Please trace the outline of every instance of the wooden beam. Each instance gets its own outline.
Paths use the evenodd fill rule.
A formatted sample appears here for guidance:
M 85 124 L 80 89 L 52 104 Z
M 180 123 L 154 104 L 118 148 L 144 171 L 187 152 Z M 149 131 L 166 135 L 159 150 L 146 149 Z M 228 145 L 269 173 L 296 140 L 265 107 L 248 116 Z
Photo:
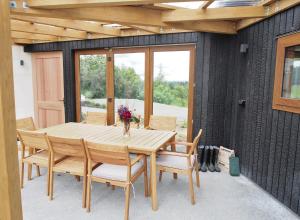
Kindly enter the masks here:
M 235 34 L 237 33 L 236 28 L 236 23 L 231 21 L 194 21 L 194 22 L 174 23 L 172 23 L 172 27 L 188 30 L 194 31 L 207 32 L 216 33 L 231 34 Z
M 10 30 L 10 19 L 9 0 L 0 0 L 0 6 L 1 10 L 0 17 L 0 81 L 0 181 L 0 220 L 22 220 L 22 208 L 21 203 L 20 182 L 18 156 L 18 151 L 16 145 L 16 125 L 14 95 L 12 60 L 12 54 Z
M 203 4 L 201 8 L 204 9 L 208 8 L 214 1 L 215 0 L 209 0 L 207 1 Z
M 237 23 L 237 30 L 239 30 L 245 28 L 266 18 L 274 15 L 288 9 L 292 7 L 300 4 L 300 0 L 280 0 L 282 1 L 277 1 L 265 7 L 265 9 L 266 17 L 257 19 L 246 19 L 242 20 Z
M 29 33 L 16 31 L 11 31 L 11 34 L 12 38 L 19 39 L 37 40 L 44 41 L 59 41 L 59 37 L 54 36 L 50 35 L 38 34 Z
M 102 27 L 103 23 L 97 22 L 80 21 L 76 20 L 66 19 L 48 18 L 40 17 L 25 16 L 19 15 L 11 15 L 11 16 L 14 20 L 18 20 L 32 22 L 32 23 L 50 25 L 58 27 L 69 28 L 84 31 L 91 33 L 95 33 L 102 34 L 110 36 L 120 36 L 120 30 Z
M 188 2 L 192 0 L 86 0 L 82 1 L 74 0 L 28 0 L 28 6 L 32 8 L 54 9 L 63 8 L 80 8 L 89 7 L 110 6 L 115 6 L 134 5 L 144 5 L 158 3 L 180 2 Z
M 87 34 L 86 32 L 66 28 L 56 27 L 48 25 L 38 24 L 33 24 L 33 23 L 16 20 L 11 20 L 11 29 L 15 31 L 19 31 L 31 33 L 45 34 L 50 35 L 56 36 L 73 38 L 82 39 L 86 39 L 88 35 Z
M 15 15 L 25 15 L 37 17 L 43 17 L 58 18 L 80 20 L 93 21 L 97 21 L 111 23 L 116 23 L 124 25 L 133 25 L 156 26 L 166 26 L 166 24 L 162 22 L 161 17 L 161 12 L 158 10 L 151 9 L 139 7 L 123 6 L 119 7 L 112 7 L 86 8 L 64 9 L 57 10 L 51 9 L 48 10 L 44 9 L 12 9 L 11 13 Z
M 262 0 L 256 5 L 262 6 L 266 6 L 271 4 L 279 0 Z
M 256 18 L 265 16 L 265 12 L 264 7 L 260 6 L 251 6 L 247 7 L 229 7 L 219 8 L 197 9 L 180 9 L 169 11 L 162 12 L 162 22 L 175 22 L 196 21 L 219 20 L 236 20 L 246 18 Z
M 138 25 L 137 25 L 131 25 L 129 26 L 135 29 L 145 31 L 149 33 L 158 34 L 162 32 L 160 32 L 161 28 L 157 27 L 142 26 Z

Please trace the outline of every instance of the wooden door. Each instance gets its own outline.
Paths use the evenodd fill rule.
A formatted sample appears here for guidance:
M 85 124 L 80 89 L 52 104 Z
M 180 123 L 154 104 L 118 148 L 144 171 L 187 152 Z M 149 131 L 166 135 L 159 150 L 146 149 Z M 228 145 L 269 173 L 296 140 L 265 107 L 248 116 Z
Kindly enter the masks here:
M 64 103 L 63 68 L 63 63 L 62 52 L 48 52 L 44 53 L 39 53 L 33 54 L 33 84 L 35 108 L 35 120 L 39 127 L 42 128 L 60 124 L 65 122 Z

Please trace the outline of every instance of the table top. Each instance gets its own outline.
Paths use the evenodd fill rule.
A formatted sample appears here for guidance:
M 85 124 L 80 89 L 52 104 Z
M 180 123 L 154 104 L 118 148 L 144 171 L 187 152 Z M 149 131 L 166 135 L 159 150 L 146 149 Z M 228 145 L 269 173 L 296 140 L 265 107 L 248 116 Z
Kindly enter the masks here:
M 127 145 L 130 152 L 138 152 L 149 153 L 157 151 L 161 147 L 172 140 L 175 136 L 177 132 L 153 130 L 139 129 L 130 128 L 130 137 L 123 137 L 123 127 L 107 126 L 96 125 L 79 123 L 75 123 L 71 122 L 73 123 L 69 123 L 53 126 L 48 128 L 40 129 L 39 132 L 46 132 L 48 135 L 53 136 L 69 138 L 82 138 L 88 141 L 97 143 L 101 143 L 121 145 Z

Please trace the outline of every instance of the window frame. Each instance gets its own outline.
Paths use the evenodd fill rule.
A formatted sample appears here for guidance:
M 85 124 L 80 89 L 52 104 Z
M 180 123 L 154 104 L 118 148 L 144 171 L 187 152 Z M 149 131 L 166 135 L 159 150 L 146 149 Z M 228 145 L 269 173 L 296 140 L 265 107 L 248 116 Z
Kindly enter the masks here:
M 296 34 L 289 35 L 278 39 L 277 44 L 276 60 L 275 75 L 274 85 L 273 92 L 273 103 L 272 107 L 273 109 L 295 113 L 300 113 L 300 99 L 296 99 L 286 98 L 282 97 L 283 83 L 284 77 L 285 55 L 286 48 L 289 47 L 293 46 L 300 45 L 300 33 L 296 33 Z

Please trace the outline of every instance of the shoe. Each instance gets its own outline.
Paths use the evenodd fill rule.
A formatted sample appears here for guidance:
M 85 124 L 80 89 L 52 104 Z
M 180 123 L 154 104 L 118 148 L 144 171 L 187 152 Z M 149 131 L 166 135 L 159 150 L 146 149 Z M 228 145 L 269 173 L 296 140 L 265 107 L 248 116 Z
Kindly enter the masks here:
M 221 170 L 218 164 L 218 159 L 219 151 L 219 147 L 215 146 L 213 147 L 214 151 L 213 154 L 214 152 L 214 162 L 213 160 L 214 167 L 216 172 L 221 172 Z
M 209 155 L 208 162 L 209 160 L 208 166 L 208 170 L 211 172 L 215 172 L 215 169 L 213 161 L 214 159 L 214 148 L 213 146 L 209 146 Z
M 203 150 L 204 154 L 203 152 L 203 162 L 202 162 L 200 170 L 203 172 L 207 172 L 207 160 L 209 151 L 209 147 L 207 146 L 205 146 Z

